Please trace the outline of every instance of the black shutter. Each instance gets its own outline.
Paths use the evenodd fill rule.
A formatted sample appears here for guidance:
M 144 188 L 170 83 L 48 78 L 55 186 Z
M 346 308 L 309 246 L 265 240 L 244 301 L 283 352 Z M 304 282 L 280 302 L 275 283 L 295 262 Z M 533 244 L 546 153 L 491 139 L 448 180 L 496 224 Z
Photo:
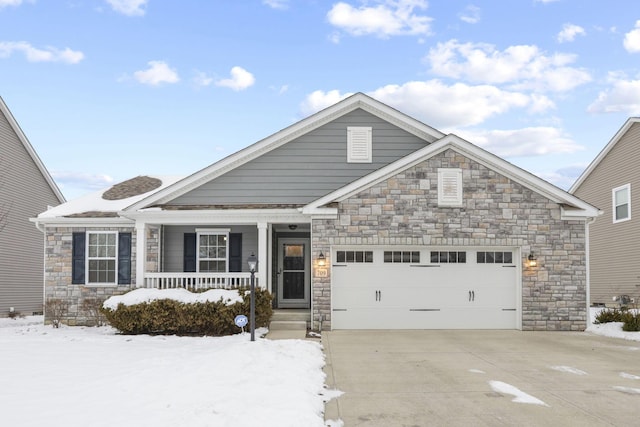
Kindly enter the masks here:
M 196 258 L 197 250 L 196 233 L 184 233 L 183 263 L 183 272 L 196 272 Z
M 86 234 L 83 232 L 74 232 L 72 235 L 72 284 L 85 284 L 85 250 Z
M 131 284 L 131 253 L 132 233 L 119 233 L 118 238 L 118 284 L 122 285 Z M 144 260 L 140 260 L 140 262 L 144 262 Z
M 242 233 L 229 233 L 229 272 L 242 272 Z

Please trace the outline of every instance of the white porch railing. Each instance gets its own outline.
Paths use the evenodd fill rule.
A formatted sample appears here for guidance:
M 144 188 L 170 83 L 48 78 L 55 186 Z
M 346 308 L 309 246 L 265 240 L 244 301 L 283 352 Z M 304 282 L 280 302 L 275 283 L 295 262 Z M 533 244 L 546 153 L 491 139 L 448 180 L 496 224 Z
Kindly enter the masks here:
M 251 273 L 233 272 L 235 273 L 203 273 L 162 272 L 158 273 L 145 273 L 144 278 L 144 288 L 150 288 L 163 289 L 184 288 L 191 291 L 196 290 L 215 288 L 222 289 L 235 289 L 243 287 L 249 288 Z M 255 286 L 258 287 L 258 278 L 256 273 L 255 282 Z

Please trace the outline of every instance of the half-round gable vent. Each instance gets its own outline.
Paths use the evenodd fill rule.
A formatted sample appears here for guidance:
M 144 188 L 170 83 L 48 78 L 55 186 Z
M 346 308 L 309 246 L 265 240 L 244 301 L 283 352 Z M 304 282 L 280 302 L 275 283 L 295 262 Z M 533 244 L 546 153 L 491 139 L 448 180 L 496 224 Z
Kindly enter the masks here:
M 139 176 L 117 184 L 111 187 L 110 189 L 103 193 L 102 198 L 106 200 L 120 200 L 135 196 L 140 195 L 158 188 L 162 185 L 162 181 L 159 179 L 146 176 Z

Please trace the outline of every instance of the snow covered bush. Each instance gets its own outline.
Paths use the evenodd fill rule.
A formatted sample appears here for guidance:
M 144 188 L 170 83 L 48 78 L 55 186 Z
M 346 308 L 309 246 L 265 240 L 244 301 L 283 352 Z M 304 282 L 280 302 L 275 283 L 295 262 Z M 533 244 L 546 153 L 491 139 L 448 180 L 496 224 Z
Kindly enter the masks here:
M 622 328 L 623 331 L 632 332 L 640 331 L 640 313 L 636 310 L 636 314 L 630 313 L 625 319 Z
M 246 290 L 233 291 L 213 290 L 202 293 L 192 293 L 184 289 L 159 290 L 151 289 L 137 289 L 121 296 L 113 297 L 106 300 L 101 310 L 109 324 L 124 334 L 150 334 L 167 335 L 214 336 L 231 335 L 241 331 L 234 323 L 235 316 L 242 314 L 249 316 L 250 306 L 250 292 Z M 260 289 L 256 291 L 256 327 L 268 326 L 272 313 L 272 297 L 268 291 Z
M 640 311 L 637 309 L 619 308 L 608 308 L 600 311 L 595 317 L 594 324 L 600 324 L 614 322 L 622 322 L 622 331 L 633 332 L 640 331 Z
M 626 318 L 630 315 L 629 311 L 626 309 L 611 308 L 607 308 L 602 310 L 596 315 L 594 323 L 596 324 L 600 324 L 614 322 L 624 322 Z

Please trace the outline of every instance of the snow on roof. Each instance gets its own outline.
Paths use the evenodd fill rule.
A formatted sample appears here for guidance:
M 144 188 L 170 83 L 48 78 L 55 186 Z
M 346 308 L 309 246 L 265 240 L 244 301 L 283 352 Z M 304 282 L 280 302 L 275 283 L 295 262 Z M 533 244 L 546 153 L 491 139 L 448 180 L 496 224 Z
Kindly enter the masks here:
M 103 189 L 72 200 L 58 206 L 52 208 L 38 215 L 37 219 L 46 219 L 66 217 L 93 216 L 113 216 L 118 212 L 126 208 L 148 196 L 154 192 L 159 191 L 176 182 L 183 178 L 183 176 L 147 176 L 143 177 L 137 177 L 115 185 L 107 189 Z M 105 193 L 112 194 L 115 190 L 119 190 L 124 189 L 124 192 L 120 192 L 121 196 L 109 200 L 104 197 Z M 160 180 L 160 185 L 153 189 L 154 185 L 148 185 L 156 180 Z M 92 213 L 89 215 L 82 214 Z

